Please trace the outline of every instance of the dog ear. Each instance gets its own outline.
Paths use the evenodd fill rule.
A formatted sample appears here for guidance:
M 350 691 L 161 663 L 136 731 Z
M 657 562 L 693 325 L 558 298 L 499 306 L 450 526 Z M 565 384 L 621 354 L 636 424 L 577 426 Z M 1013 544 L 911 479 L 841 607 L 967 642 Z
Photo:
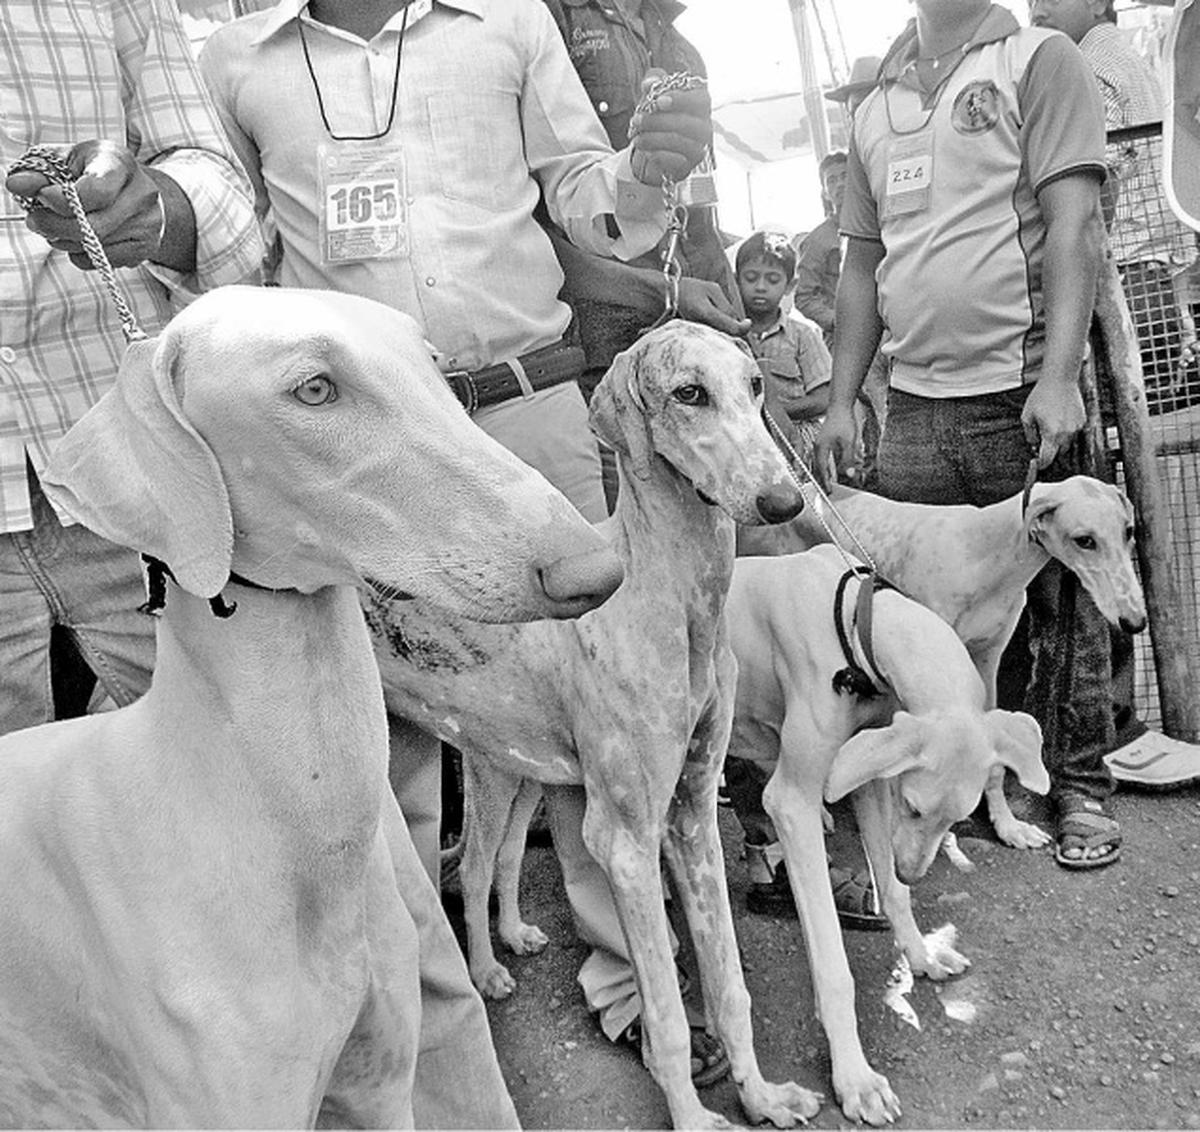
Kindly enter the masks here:
M 649 421 L 639 387 L 639 370 L 644 350 L 640 342 L 616 356 L 594 393 L 590 404 L 589 423 L 594 434 L 608 446 L 628 457 L 634 475 L 643 480 L 648 479 L 654 453 Z
M 218 462 L 206 442 L 185 418 L 175 384 L 175 368 L 181 346 L 169 327 L 159 339 L 130 343 L 115 384 L 58 444 L 40 480 L 48 497 L 76 520 L 108 539 L 163 560 L 181 587 L 205 599 L 217 595 L 227 581 L 231 565 L 233 538 L 230 502 Z
M 1050 787 L 1050 780 L 1042 759 L 1042 735 L 1040 727 L 1033 717 L 1025 713 L 994 709 L 986 714 L 986 723 L 994 745 L 998 761 L 1015 772 L 1022 786 L 1038 794 L 1048 794 Z
M 1049 522 L 1059 504 L 1059 500 L 1051 493 L 1041 493 L 1040 497 L 1032 498 L 1024 518 L 1025 534 L 1030 541 L 1038 541 L 1044 533 Z
M 870 781 L 893 777 L 919 764 L 924 741 L 922 723 L 908 712 L 900 710 L 895 713 L 892 723 L 885 727 L 864 729 L 841 745 L 831 765 L 824 791 L 825 801 L 834 802 Z

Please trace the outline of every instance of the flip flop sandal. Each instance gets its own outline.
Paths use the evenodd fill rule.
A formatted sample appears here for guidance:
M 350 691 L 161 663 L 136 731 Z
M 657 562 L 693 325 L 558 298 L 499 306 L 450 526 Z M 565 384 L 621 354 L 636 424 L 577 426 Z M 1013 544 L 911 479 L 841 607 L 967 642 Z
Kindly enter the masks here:
M 839 921 L 843 927 L 851 930 L 874 931 L 885 931 L 890 929 L 890 923 L 886 916 L 876 911 L 875 893 L 869 872 L 865 869 L 855 873 L 837 866 L 829 866 L 829 873 L 832 890 Z
M 1063 868 L 1074 870 L 1087 870 L 1106 867 L 1120 858 L 1121 835 L 1119 824 L 1105 812 L 1101 802 L 1081 795 L 1071 795 L 1059 801 L 1059 812 L 1055 848 L 1055 860 Z M 1109 851 L 1095 857 L 1071 857 L 1065 855 L 1066 850 L 1092 850 L 1106 847 Z
M 691 1046 L 691 1077 L 694 1085 L 698 1088 L 708 1087 L 722 1080 L 730 1071 L 729 1058 L 720 1039 L 708 1033 L 703 1021 L 689 1008 L 689 1022 Z M 633 1048 L 642 1057 L 643 1030 L 640 1016 L 633 1020 L 619 1036 L 618 1041 Z
M 1200 752 L 1195 745 L 1148 734 L 1105 756 L 1104 760 L 1116 782 L 1123 787 L 1132 787 L 1146 791 L 1174 791 L 1200 784 Z

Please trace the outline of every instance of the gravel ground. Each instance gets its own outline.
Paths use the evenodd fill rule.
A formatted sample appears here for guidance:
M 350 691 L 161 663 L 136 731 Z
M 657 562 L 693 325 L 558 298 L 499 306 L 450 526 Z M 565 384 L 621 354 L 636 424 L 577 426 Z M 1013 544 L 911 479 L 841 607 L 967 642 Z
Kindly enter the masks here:
M 925 932 L 952 923 L 973 966 L 962 976 L 939 987 L 919 980 L 908 998 L 919 1030 L 884 1002 L 884 990 L 897 957 L 887 933 L 846 933 L 847 953 L 857 983 L 859 1027 L 869 1061 L 888 1077 L 905 1110 L 899 1128 L 1200 1128 L 1200 791 L 1157 795 L 1121 793 L 1112 802 L 1125 838 L 1122 861 L 1105 870 L 1070 874 L 1055 864 L 1049 850 L 1024 853 L 999 846 L 979 824 L 960 830 L 960 844 L 978 867 L 961 874 L 941 856 L 913 892 L 917 918 Z M 573 977 L 585 953 L 575 941 L 552 849 L 530 848 L 522 881 L 524 917 L 545 929 L 552 943 L 540 956 L 509 959 L 519 985 L 511 999 L 489 1006 L 497 1047 L 522 1123 L 528 1128 L 669 1128 L 666 1104 L 636 1055 L 603 1039 L 584 1007 Z M 802 937 L 797 921 L 750 915 L 743 906 L 747 882 L 736 821 L 724 810 L 720 815 L 738 936 L 752 1000 L 758 1057 L 768 1079 L 793 1079 L 828 1098 L 811 1126 L 834 1129 L 849 1124 L 831 1099 L 827 1045 L 815 1016 Z M 705 1102 L 734 1121 L 744 1120 L 734 1087 L 727 1081 L 705 1091 Z M 1041 799 L 1017 799 L 1017 814 L 1046 823 Z

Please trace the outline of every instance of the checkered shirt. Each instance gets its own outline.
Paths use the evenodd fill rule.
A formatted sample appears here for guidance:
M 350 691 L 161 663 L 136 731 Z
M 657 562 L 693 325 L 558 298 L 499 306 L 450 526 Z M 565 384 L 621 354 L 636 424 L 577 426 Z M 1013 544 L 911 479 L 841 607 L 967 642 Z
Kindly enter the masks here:
M 194 208 L 197 230 L 197 270 L 189 276 L 146 265 L 116 273 L 140 325 L 151 335 L 195 292 L 246 279 L 258 268 L 262 252 L 249 185 L 229 146 L 198 73 L 172 0 L 4 0 L 0 24 L 0 532 L 14 532 L 32 527 L 25 461 L 40 472 L 56 442 L 114 382 L 125 344 L 118 317 L 97 274 L 78 270 L 25 227 L 22 210 L 2 186 L 3 171 L 32 144 L 68 147 L 91 138 L 124 141 L 139 160 L 167 173 L 180 184 Z

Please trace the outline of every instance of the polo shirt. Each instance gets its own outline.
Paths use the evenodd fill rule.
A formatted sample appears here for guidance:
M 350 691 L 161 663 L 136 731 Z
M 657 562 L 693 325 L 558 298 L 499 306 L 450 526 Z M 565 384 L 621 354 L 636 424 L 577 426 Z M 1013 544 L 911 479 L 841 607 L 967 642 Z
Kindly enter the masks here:
M 1002 391 L 1036 380 L 1044 351 L 1045 317 L 1041 280 L 1046 228 L 1036 193 L 1055 178 L 1082 172 L 1104 178 L 1104 111 L 1091 70 L 1076 46 L 1061 32 L 1021 27 L 1006 9 L 994 4 L 957 64 L 933 91 L 923 91 L 916 72 L 917 40 L 913 21 L 884 61 L 880 83 L 866 98 L 855 116 L 840 227 L 844 235 L 883 242 L 884 255 L 877 272 L 879 310 L 891 339 L 882 347 L 892 361 L 891 384 L 900 390 L 925 397 L 960 397 Z M 921 183 L 924 206 L 906 211 L 895 190 L 904 174 L 925 168 Z

